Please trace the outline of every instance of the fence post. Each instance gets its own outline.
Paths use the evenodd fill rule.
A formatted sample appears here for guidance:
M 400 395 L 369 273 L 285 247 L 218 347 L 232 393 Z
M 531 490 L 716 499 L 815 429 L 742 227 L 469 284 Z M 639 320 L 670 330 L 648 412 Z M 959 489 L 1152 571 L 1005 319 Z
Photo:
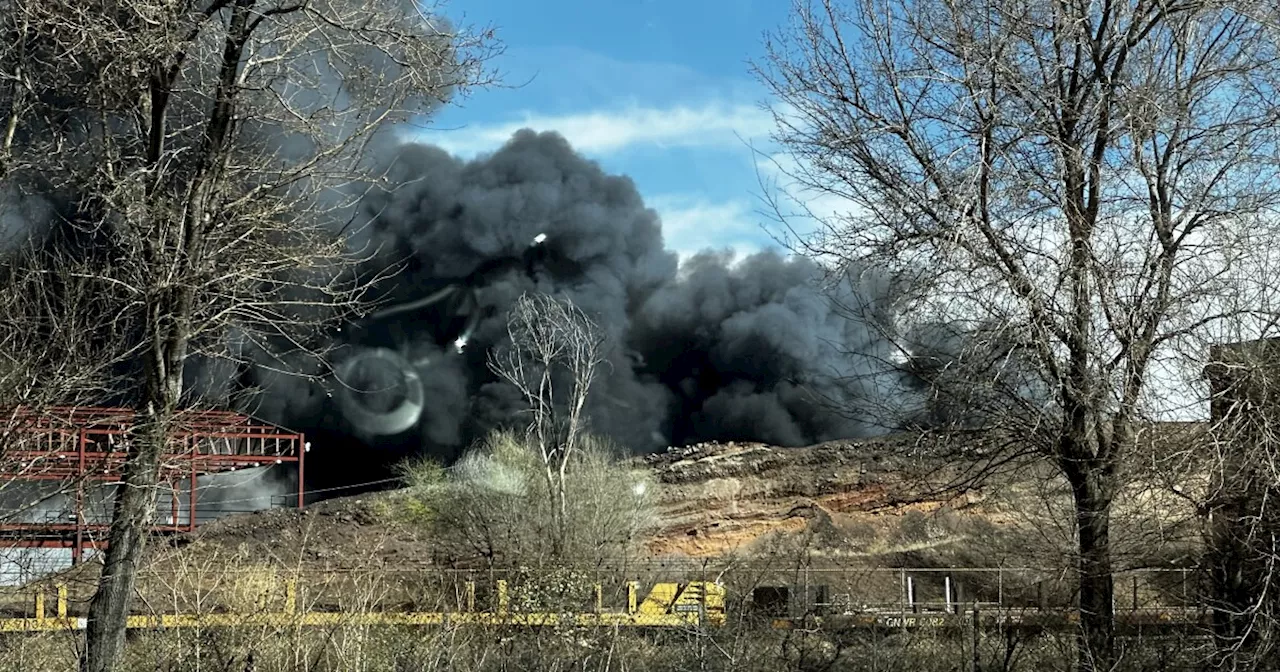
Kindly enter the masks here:
M 981 672 L 981 661 L 979 645 L 980 639 L 980 614 L 978 602 L 975 600 L 973 604 L 973 618 L 972 625 L 973 629 L 972 640 L 972 668 L 973 672 Z
M 294 615 L 297 611 L 297 583 L 296 579 L 290 579 L 285 581 L 285 613 Z
M 904 617 L 912 603 L 911 586 L 909 579 L 906 574 L 905 568 L 900 568 L 900 583 L 902 587 L 902 606 L 901 611 Z

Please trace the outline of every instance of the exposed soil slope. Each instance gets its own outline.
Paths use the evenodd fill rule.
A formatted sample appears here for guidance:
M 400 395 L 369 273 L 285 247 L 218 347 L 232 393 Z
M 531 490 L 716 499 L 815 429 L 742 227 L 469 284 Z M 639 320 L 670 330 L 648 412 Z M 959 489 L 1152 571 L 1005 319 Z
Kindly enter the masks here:
M 782 448 L 753 443 L 699 444 L 636 459 L 657 485 L 658 523 L 643 544 L 653 559 L 704 558 L 790 552 L 802 547 L 812 558 L 846 566 L 1055 566 L 1069 561 L 1071 541 L 1069 496 L 1060 481 L 1038 467 L 1013 468 L 1005 464 L 979 488 L 945 489 L 992 466 L 991 437 L 973 435 L 901 435 L 861 441 L 840 441 L 802 448 Z M 323 501 L 304 510 L 280 509 L 225 518 L 189 534 L 155 541 L 147 571 L 152 582 L 217 566 L 294 568 L 298 571 L 420 567 L 434 555 L 426 524 L 415 517 L 414 499 L 395 491 Z M 1196 522 L 1185 501 L 1171 493 L 1167 485 L 1141 479 L 1116 504 L 1117 567 L 1184 562 L 1195 542 Z M 57 578 L 72 584 L 73 598 L 92 589 L 96 564 L 89 563 Z

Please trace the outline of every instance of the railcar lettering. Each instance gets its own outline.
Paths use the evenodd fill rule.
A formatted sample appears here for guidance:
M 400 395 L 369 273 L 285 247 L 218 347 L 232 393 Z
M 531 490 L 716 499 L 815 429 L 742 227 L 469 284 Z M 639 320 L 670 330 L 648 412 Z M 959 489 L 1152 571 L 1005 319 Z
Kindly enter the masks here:
M 898 628 L 933 627 L 942 627 L 948 622 L 945 616 L 936 615 L 914 616 L 898 616 L 880 617 L 879 624 L 885 627 Z

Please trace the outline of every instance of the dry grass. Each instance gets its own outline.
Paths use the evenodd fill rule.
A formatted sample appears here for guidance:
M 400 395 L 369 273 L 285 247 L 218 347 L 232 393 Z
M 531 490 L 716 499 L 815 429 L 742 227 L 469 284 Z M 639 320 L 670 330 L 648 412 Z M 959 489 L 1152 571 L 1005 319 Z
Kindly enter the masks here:
M 817 630 L 779 631 L 748 623 L 736 623 L 720 630 L 653 633 L 604 629 L 484 629 L 473 627 L 408 628 L 337 627 L 329 629 L 285 630 L 253 628 L 135 633 L 129 640 L 122 669 L 179 672 L 211 670 L 269 672 L 495 672 L 517 670 L 600 672 L 683 672 L 688 670 L 767 672 L 827 670 L 881 672 L 938 672 L 973 669 L 973 641 L 970 631 L 836 633 Z M 981 670 L 1067 672 L 1073 665 L 1071 635 L 1018 639 L 987 632 L 977 642 Z M 59 635 L 38 635 L 0 639 L 0 672 L 70 672 L 76 669 L 77 641 Z M 1146 672 L 1192 669 L 1199 653 L 1188 640 L 1162 640 L 1158 642 L 1127 641 L 1119 672 Z

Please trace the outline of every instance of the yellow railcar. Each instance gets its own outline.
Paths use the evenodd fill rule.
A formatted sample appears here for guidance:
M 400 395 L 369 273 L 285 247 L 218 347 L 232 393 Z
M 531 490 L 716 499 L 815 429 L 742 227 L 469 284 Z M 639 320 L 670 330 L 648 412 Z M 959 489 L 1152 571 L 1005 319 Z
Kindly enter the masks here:
M 600 584 L 594 584 L 595 608 L 589 611 L 573 613 L 514 610 L 510 608 L 507 581 L 496 581 L 493 608 L 481 611 L 475 609 L 475 584 L 466 584 L 467 599 L 462 609 L 456 611 L 348 612 L 326 612 L 299 610 L 297 606 L 297 583 L 290 581 L 285 584 L 285 602 L 281 611 L 253 613 L 186 613 L 130 615 L 126 627 L 134 629 L 261 626 L 281 627 L 353 625 L 427 625 L 464 624 L 498 626 L 579 626 L 641 627 L 674 628 L 724 625 L 726 619 L 724 586 L 714 582 L 656 583 L 641 601 L 638 582 L 627 583 L 627 605 L 620 609 L 607 609 L 603 604 Z M 0 619 L 0 632 L 30 632 L 77 630 L 85 628 L 85 618 L 68 616 L 67 592 L 64 585 L 57 588 L 56 616 L 46 615 L 44 590 L 35 594 L 33 616 Z

